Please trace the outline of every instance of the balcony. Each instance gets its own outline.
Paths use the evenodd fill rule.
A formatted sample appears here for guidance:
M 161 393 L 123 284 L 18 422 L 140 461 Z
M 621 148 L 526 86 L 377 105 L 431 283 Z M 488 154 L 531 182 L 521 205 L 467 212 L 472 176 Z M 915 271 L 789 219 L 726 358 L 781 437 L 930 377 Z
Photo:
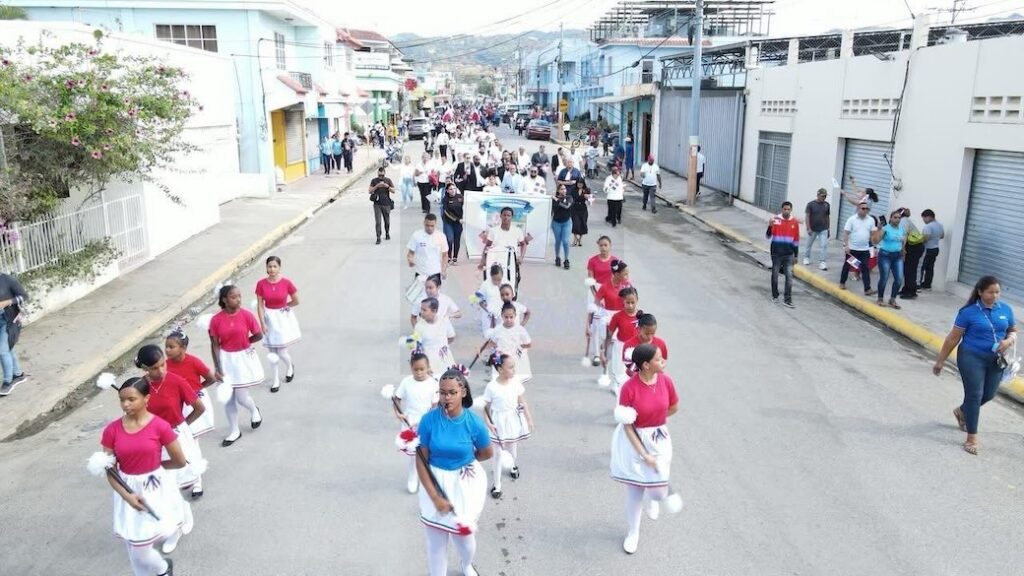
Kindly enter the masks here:
M 292 79 L 300 84 L 304 88 L 308 91 L 313 91 L 313 84 L 311 74 L 302 72 L 298 72 L 290 71 L 289 74 Z

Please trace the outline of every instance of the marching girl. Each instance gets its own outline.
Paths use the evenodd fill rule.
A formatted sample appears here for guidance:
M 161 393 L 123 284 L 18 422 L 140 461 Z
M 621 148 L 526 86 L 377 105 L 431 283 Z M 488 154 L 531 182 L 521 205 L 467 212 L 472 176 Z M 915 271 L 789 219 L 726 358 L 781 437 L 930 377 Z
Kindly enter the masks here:
M 502 285 L 499 291 L 500 299 L 493 305 L 491 327 L 497 327 L 501 322 L 501 312 L 506 304 L 511 304 L 515 311 L 515 324 L 525 326 L 530 317 L 530 309 L 523 304 L 514 300 L 515 294 L 512 286 L 506 283 Z
M 595 341 L 595 360 L 597 364 L 602 364 L 602 356 L 607 347 L 607 323 L 615 313 L 623 308 L 622 300 L 618 293 L 624 288 L 631 287 L 628 268 L 625 262 L 619 259 L 612 259 L 609 267 L 612 273 L 610 281 L 599 285 L 594 295 L 593 307 L 588 314 L 588 328 L 587 336 Z M 600 347 L 596 344 L 600 341 Z
M 487 339 L 481 348 L 481 353 L 488 348 L 494 347 L 495 352 L 513 356 L 517 361 L 517 368 L 516 372 L 523 382 L 529 381 L 532 377 L 528 349 L 533 345 L 529 334 L 523 326 L 516 324 L 516 309 L 510 302 L 503 305 L 501 312 L 502 324 L 488 331 Z M 498 377 L 496 366 L 491 377 Z
M 241 293 L 237 286 L 225 285 L 219 291 L 218 303 L 221 309 L 210 321 L 209 332 L 211 343 L 211 352 L 217 379 L 232 388 L 231 398 L 225 404 L 225 411 L 229 426 L 229 434 L 222 442 L 223 447 L 229 447 L 241 437 L 238 420 L 239 406 L 249 410 L 251 428 L 255 431 L 262 423 L 262 416 L 249 392 L 249 388 L 261 384 L 265 378 L 261 361 L 252 345 L 262 339 L 263 335 L 258 321 L 252 313 L 241 307 Z
M 504 282 L 504 269 L 498 264 L 492 264 L 489 270 L 489 279 L 482 282 L 475 296 L 476 305 L 480 307 L 480 320 L 481 334 L 485 336 L 493 326 L 493 314 L 489 307 L 495 303 L 501 301 L 500 289 Z
M 108 481 L 115 493 L 113 501 L 113 530 L 115 535 L 126 542 L 134 576 L 173 575 L 172 560 L 163 558 L 153 547 L 160 540 L 176 542 L 182 533 L 191 531 L 192 518 L 189 506 L 183 499 L 169 471 L 186 467 L 186 459 L 175 433 L 170 424 L 146 410 L 150 396 L 150 384 L 143 378 L 129 378 L 118 390 L 119 400 L 124 416 L 111 422 L 104 428 L 101 439 L 103 451 L 90 458 L 90 471 L 96 474 L 107 474 Z M 115 475 L 127 486 L 128 491 L 116 480 Z M 168 458 L 162 461 L 162 451 L 166 451 Z
M 165 344 L 166 365 L 168 372 L 182 378 L 196 394 L 204 407 L 204 411 L 189 424 L 193 437 L 197 438 L 215 429 L 215 418 L 211 395 L 205 389 L 217 382 L 214 372 L 199 358 L 187 352 L 189 337 L 177 329 L 166 337 Z M 192 499 L 197 499 L 203 496 L 202 478 L 200 475 L 192 487 Z M 183 412 L 187 420 L 192 417 L 192 406 L 186 405 Z
M 191 386 L 181 377 L 169 372 L 163 350 L 158 345 L 148 344 L 138 350 L 134 362 L 136 366 L 144 371 L 144 378 L 150 387 L 150 395 L 147 406 L 149 412 L 167 422 L 175 431 L 181 448 L 188 462 L 193 464 L 177 470 L 175 476 L 179 489 L 193 488 L 193 499 L 198 498 L 202 496 L 201 470 L 205 465 L 200 448 L 191 431 L 191 426 L 202 417 L 206 409 Z M 183 406 L 191 407 L 191 411 L 186 419 L 183 413 Z M 170 553 L 165 544 L 164 553 Z M 198 484 L 198 493 L 194 487 Z
M 587 261 L 587 301 L 590 312 L 586 329 L 587 345 L 585 355 L 592 365 L 596 366 L 600 364 L 600 352 L 603 348 L 608 319 L 610 315 L 604 307 L 594 303 L 594 297 L 599 287 L 612 281 L 613 274 L 611 268 L 611 263 L 617 258 L 611 254 L 612 241 L 609 237 L 602 235 L 597 242 L 599 252 Z
M 627 533 L 623 543 L 625 553 L 632 554 L 637 550 L 643 501 L 645 496 L 652 502 L 647 514 L 654 520 L 659 514 L 660 502 L 669 496 L 668 484 L 672 457 L 672 443 L 666 423 L 667 418 L 678 411 L 678 398 L 672 379 L 662 373 L 664 361 L 658 348 L 649 344 L 642 344 L 634 349 L 632 359 L 638 370 L 637 374 L 628 380 L 622 388 L 615 414 L 618 423 L 612 437 L 610 470 L 611 478 L 626 485 L 626 505 Z
M 667 346 L 663 340 L 656 336 L 657 326 L 656 318 L 652 314 L 644 313 L 638 313 L 637 318 L 637 335 L 623 343 L 623 350 L 622 359 L 626 369 L 626 373 L 629 378 L 636 374 L 636 368 L 631 361 L 633 349 L 642 344 L 651 344 L 658 348 L 665 363 L 667 363 L 668 357 L 668 351 Z
M 456 369 L 450 369 L 441 376 L 439 384 L 439 405 L 425 414 L 420 421 L 418 431 L 420 442 L 417 460 L 417 470 L 422 488 L 419 492 L 420 519 L 425 527 L 429 576 L 447 576 L 448 540 L 453 541 L 458 551 L 462 573 L 466 576 L 478 576 L 472 563 L 476 550 L 476 526 L 485 503 L 487 487 L 486 473 L 480 462 L 492 458 L 493 450 L 486 425 L 481 417 L 469 409 L 473 404 L 471 392 L 465 374 Z
M 435 407 L 438 402 L 438 382 L 430 373 L 430 366 L 428 357 L 421 352 L 413 352 L 410 361 L 411 375 L 405 377 L 393 394 L 395 415 L 404 427 L 415 431 L 423 415 Z M 416 467 L 416 456 L 414 451 L 405 451 L 409 456 L 408 463 L 407 490 L 411 493 L 417 493 L 419 482 Z
M 637 336 L 637 326 L 638 316 L 643 313 L 638 308 L 638 292 L 631 286 L 622 289 L 619 294 L 623 308 L 613 314 L 608 324 L 605 340 L 605 348 L 602 362 L 612 379 L 613 390 L 617 393 L 628 378 L 623 357 L 624 343 Z
M 512 479 L 519 479 L 520 473 L 517 463 L 518 454 L 517 447 L 519 442 L 528 439 L 534 427 L 532 417 L 525 400 L 525 390 L 522 379 L 516 375 L 516 358 L 505 353 L 496 353 L 492 364 L 497 371 L 497 376 L 487 385 L 483 394 L 485 420 L 489 430 L 492 443 L 497 443 L 502 451 L 507 450 L 511 456 L 513 464 L 509 473 Z M 490 494 L 494 499 L 501 498 L 502 458 L 498 457 L 494 459 L 493 476 L 493 484 Z
M 448 296 L 440 292 L 442 281 L 440 274 L 434 274 L 427 278 L 425 282 L 425 297 L 437 299 L 439 304 L 437 317 L 451 320 L 462 318 L 462 313 L 455 302 Z M 414 329 L 420 316 L 422 302 L 418 302 L 411 305 L 410 318 L 410 323 Z
M 455 339 L 455 332 L 449 319 L 439 316 L 439 302 L 437 298 L 429 297 L 422 300 L 420 310 L 420 317 L 414 327 L 414 333 L 418 334 L 422 352 L 428 357 L 430 369 L 442 373 L 456 363 L 448 345 Z
M 301 333 L 297 318 L 292 309 L 299 304 L 297 289 L 290 280 L 280 275 L 281 261 L 278 256 L 269 256 L 266 261 L 267 277 L 258 281 L 255 291 L 257 298 L 257 316 L 259 320 L 261 332 L 264 336 L 264 344 L 269 350 L 277 355 L 279 361 L 273 362 L 274 376 L 270 392 L 277 392 L 280 387 L 280 363 L 284 362 L 286 367 L 285 381 L 291 383 L 294 377 L 294 365 L 286 348 L 301 339 Z

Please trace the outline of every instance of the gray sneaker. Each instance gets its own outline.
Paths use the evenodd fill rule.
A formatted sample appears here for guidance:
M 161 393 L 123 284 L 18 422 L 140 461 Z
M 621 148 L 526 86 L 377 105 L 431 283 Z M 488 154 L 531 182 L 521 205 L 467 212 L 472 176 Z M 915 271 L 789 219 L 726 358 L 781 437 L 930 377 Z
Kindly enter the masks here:
M 21 373 L 14 376 L 11 383 L 15 386 L 28 380 L 29 376 L 25 373 Z
M 14 381 L 10 382 L 4 382 L 0 388 L 0 396 L 6 396 L 10 394 L 17 385 Z

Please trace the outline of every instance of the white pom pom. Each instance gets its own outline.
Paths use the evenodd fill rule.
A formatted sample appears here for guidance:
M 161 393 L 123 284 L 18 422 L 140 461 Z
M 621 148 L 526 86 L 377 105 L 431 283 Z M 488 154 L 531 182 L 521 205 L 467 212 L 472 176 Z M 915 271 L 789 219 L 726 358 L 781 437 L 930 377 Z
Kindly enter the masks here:
M 383 398 L 387 400 L 391 400 L 394 397 L 395 387 L 393 384 L 385 384 L 381 389 L 380 393 Z
M 605 388 L 609 387 L 611 383 L 611 378 L 606 374 L 602 374 L 598 379 L 598 383 L 599 387 Z
M 663 502 L 667 511 L 672 514 L 677 514 L 683 509 L 683 502 L 681 496 L 677 493 L 673 492 L 667 496 Z
M 472 408 L 479 410 L 483 410 L 486 403 L 482 396 L 477 396 L 479 397 L 474 398 Z
M 501 449 L 499 455 L 501 466 L 504 471 L 510 471 L 515 465 L 515 460 L 511 453 L 507 450 Z
M 267 355 L 268 362 L 272 365 L 276 365 L 280 362 L 280 358 L 278 354 L 270 351 Z
M 99 375 L 96 382 L 96 386 L 101 389 L 112 389 L 115 385 L 116 382 L 114 374 L 109 372 L 104 372 Z
M 626 425 L 633 424 L 637 418 L 637 413 L 635 409 L 627 406 L 617 405 L 613 412 L 616 422 Z
M 191 472 L 197 475 L 203 475 L 208 469 L 208 462 L 205 458 L 201 458 L 194 461 L 189 461 L 188 466 Z
M 597 286 L 597 282 L 595 278 L 591 277 L 588 276 L 584 281 L 585 286 L 592 288 L 593 287 Z
M 101 451 L 93 453 L 87 461 L 87 469 L 89 473 L 95 476 L 99 476 L 104 475 L 106 470 L 113 467 L 115 463 L 115 457 L 111 454 Z
M 196 318 L 195 323 L 198 328 L 204 332 L 208 332 L 213 316 L 212 314 L 207 313 L 201 315 Z
M 233 388 L 228 382 L 223 382 L 217 386 L 216 392 L 215 392 L 218 402 L 225 404 L 230 401 L 233 395 Z
M 591 360 L 589 357 L 585 356 L 581 358 L 580 365 L 583 367 L 591 367 Z
M 255 311 L 258 307 L 258 302 L 255 298 L 251 300 L 250 304 L 250 308 Z

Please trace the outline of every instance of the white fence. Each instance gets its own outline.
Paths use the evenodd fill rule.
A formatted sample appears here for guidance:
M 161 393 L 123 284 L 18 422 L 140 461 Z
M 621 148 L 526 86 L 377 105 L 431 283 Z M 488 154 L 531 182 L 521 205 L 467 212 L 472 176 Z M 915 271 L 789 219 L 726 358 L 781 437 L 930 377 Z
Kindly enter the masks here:
M 23 273 L 51 264 L 62 256 L 78 252 L 91 243 L 109 238 L 112 247 L 117 250 L 119 264 L 122 271 L 145 261 L 148 253 L 142 194 L 130 194 L 114 200 L 102 199 L 94 205 L 76 208 L 65 206 L 44 218 L 26 223 L 15 223 L 10 225 L 8 234 L 0 234 L 0 269 L 6 272 Z

